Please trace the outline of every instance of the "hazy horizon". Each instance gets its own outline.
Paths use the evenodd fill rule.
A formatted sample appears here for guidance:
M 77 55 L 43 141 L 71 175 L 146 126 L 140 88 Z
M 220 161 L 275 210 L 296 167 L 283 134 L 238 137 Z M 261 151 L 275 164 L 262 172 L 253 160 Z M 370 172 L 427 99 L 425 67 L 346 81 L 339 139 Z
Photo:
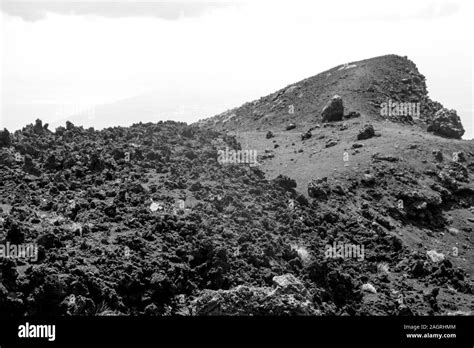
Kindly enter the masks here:
M 407 55 L 425 76 L 430 97 L 450 109 L 456 109 L 466 130 L 465 139 L 474 138 L 472 47 L 470 24 L 471 2 L 467 0 L 383 3 L 379 1 L 359 1 L 341 0 L 322 5 L 312 1 L 222 1 L 218 2 L 188 1 L 183 2 L 88 0 L 69 3 L 57 1 L 18 1 L 3 1 L 0 16 L 2 26 L 1 45 L 1 107 L 0 127 L 14 130 L 40 119 L 55 126 L 74 113 L 86 114 L 84 126 L 104 127 L 170 119 L 191 123 L 256 99 L 340 64 L 390 54 Z

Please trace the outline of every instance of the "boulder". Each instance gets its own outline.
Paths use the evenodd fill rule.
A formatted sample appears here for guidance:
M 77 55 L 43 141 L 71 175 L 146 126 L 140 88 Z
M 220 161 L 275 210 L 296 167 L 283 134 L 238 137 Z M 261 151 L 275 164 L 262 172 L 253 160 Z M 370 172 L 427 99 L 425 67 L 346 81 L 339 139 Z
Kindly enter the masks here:
M 66 128 L 62 126 L 60 126 L 56 128 L 55 133 L 55 134 L 59 136 L 63 136 L 66 130 Z
M 192 314 L 197 315 L 290 315 L 317 315 L 321 313 L 316 310 L 307 290 L 299 280 L 290 274 L 273 277 L 275 287 L 258 287 L 241 285 L 229 290 L 205 290 L 192 302 Z
M 375 133 L 373 126 L 370 124 L 366 124 L 359 132 L 357 136 L 357 140 L 363 140 L 368 139 L 374 137 Z
M 449 138 L 453 138 L 460 139 L 465 132 L 460 119 L 455 110 L 450 110 L 443 108 L 436 112 L 433 119 L 429 125 L 427 131 L 430 132 L 434 132 L 434 134 Z
M 312 134 L 310 130 L 307 131 L 301 135 L 301 140 L 305 140 L 311 138 L 312 136 Z
M 43 125 L 41 120 L 39 119 L 38 119 L 35 121 L 35 125 L 33 126 L 33 130 L 35 134 L 41 134 L 43 131 Z
M 366 173 L 362 179 L 361 178 L 361 183 L 365 186 L 366 186 L 370 187 L 375 185 L 376 181 L 376 179 L 374 176 L 374 175 Z
M 330 122 L 339 121 L 343 119 L 344 113 L 343 101 L 341 97 L 337 95 L 335 95 L 325 106 L 322 111 L 322 122 Z
M 273 277 L 273 283 L 281 293 L 288 293 L 286 294 L 296 293 L 304 295 L 308 292 L 307 291 L 303 283 L 293 275 L 288 273 L 280 276 Z
M 443 160 L 443 155 L 441 151 L 439 150 L 433 150 L 432 153 L 434 156 L 437 162 L 442 162 Z
M 377 293 L 376 289 L 375 288 L 372 284 L 368 283 L 364 283 L 366 284 L 363 284 L 361 289 L 362 289 L 363 292 L 367 292 L 375 294 L 376 293 Z
M 372 157 L 374 161 L 384 161 L 393 162 L 397 162 L 401 159 L 399 157 L 388 154 L 382 154 L 378 152 L 377 152 L 373 154 Z
M 2 131 L 0 131 L 0 148 L 3 147 L 9 147 L 11 144 L 11 140 L 10 133 L 6 128 Z
M 42 246 L 46 249 L 59 248 L 63 246 L 63 243 L 62 243 L 57 235 L 53 233 L 49 232 L 38 237 L 37 240 L 37 244 Z
M 439 253 L 435 250 L 429 250 L 427 253 L 428 257 L 430 258 L 432 262 L 437 263 L 442 261 L 445 259 L 445 255 L 441 253 Z
M 325 146 L 327 148 L 332 147 L 338 144 L 338 140 L 336 139 L 331 138 L 326 141 Z
M 297 184 L 295 180 L 281 174 L 274 179 L 273 178 L 273 183 L 281 187 L 286 190 L 291 190 L 297 187 Z
M 6 232 L 6 240 L 14 244 L 20 244 L 24 242 L 25 238 L 25 232 L 22 226 L 20 226 L 18 222 L 8 217 L 5 221 L 4 227 Z
M 315 180 L 312 180 L 308 185 L 308 195 L 312 198 L 327 198 L 330 192 L 330 187 L 327 181 L 327 177 L 323 177 L 325 178 L 319 178 Z
M 411 208 L 419 210 L 427 209 L 428 205 L 432 208 L 440 206 L 443 202 L 442 198 L 438 192 L 434 192 L 429 190 L 403 190 L 396 195 L 398 199 L 402 199 L 405 205 L 405 209 L 410 210 Z
M 344 118 L 347 119 L 360 117 L 361 114 L 358 112 L 352 111 L 350 112 L 346 115 L 344 115 Z
M 66 129 L 69 130 L 73 130 L 75 127 L 73 123 L 69 121 L 66 121 Z

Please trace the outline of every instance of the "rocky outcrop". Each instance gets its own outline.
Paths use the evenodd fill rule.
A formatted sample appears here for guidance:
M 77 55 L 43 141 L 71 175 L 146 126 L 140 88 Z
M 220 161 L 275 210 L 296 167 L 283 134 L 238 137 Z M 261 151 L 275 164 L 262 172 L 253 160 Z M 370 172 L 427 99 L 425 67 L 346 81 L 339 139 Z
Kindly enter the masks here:
M 274 179 L 273 180 L 274 183 L 279 186 L 286 190 L 291 190 L 297 187 L 296 181 L 295 180 L 288 177 L 280 174 L 279 176 Z
M 314 180 L 311 181 L 308 185 L 308 193 L 309 197 L 314 198 L 321 198 L 325 199 L 330 193 L 330 187 L 327 181 L 327 177 L 323 177 L 325 178 L 318 178 Z
M 6 128 L 2 131 L 0 131 L 0 148 L 3 147 L 9 147 L 11 144 L 11 140 L 10 133 Z
M 342 98 L 338 95 L 335 95 L 325 106 L 322 111 L 322 122 L 330 122 L 339 121 L 343 119 L 344 113 L 344 109 L 343 102 Z
M 363 140 L 368 139 L 374 137 L 375 133 L 374 128 L 371 124 L 366 124 L 359 132 L 357 136 L 357 140 Z
M 455 110 L 450 110 L 443 108 L 436 112 L 433 118 L 428 127 L 427 132 L 434 132 L 434 134 L 449 138 L 461 139 L 461 138 L 465 132 L 460 119 Z
M 239 286 L 233 289 L 212 291 L 213 290 L 205 290 L 193 303 L 192 313 L 195 315 L 316 315 L 321 314 L 314 306 L 308 292 L 301 281 L 290 274 L 273 277 L 274 287 L 261 287 Z

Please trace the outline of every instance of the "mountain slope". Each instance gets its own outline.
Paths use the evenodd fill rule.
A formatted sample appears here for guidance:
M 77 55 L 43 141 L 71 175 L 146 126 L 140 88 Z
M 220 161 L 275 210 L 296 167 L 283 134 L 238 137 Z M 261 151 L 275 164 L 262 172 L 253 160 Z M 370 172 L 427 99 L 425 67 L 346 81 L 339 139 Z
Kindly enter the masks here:
M 380 165 L 373 169 L 373 179 L 355 176 L 347 182 L 328 181 L 325 197 L 307 200 L 293 188 L 295 183 L 288 179 L 268 180 L 260 168 L 234 163 L 219 163 L 219 150 L 240 148 L 234 137 L 178 123 L 138 124 L 128 128 L 118 127 L 98 131 L 88 130 L 68 124 L 67 130 L 51 133 L 38 123 L 10 136 L 0 149 L 0 245 L 38 244 L 37 259 L 25 257 L 0 257 L 0 315 L 49 314 L 74 315 L 198 315 L 221 314 L 326 315 L 401 315 L 469 313 L 472 308 L 472 286 L 468 270 L 472 260 L 472 250 L 460 244 L 458 257 L 451 256 L 449 243 L 464 243 L 470 227 L 468 222 L 461 224 L 457 211 L 472 204 L 472 190 L 460 186 L 467 178 L 459 177 L 454 189 L 453 182 L 433 179 L 443 197 L 441 201 L 432 193 L 418 187 L 419 195 L 402 188 L 415 185 L 419 175 L 400 165 L 393 169 Z M 326 250 L 333 245 L 357 245 L 365 250 L 354 257 L 329 257 Z M 391 197 L 384 200 L 381 188 L 388 189 L 393 176 L 400 182 L 397 197 L 405 201 L 405 208 L 394 207 Z M 448 219 L 442 216 L 448 208 L 458 232 L 447 232 Z M 431 248 L 444 253 L 444 260 L 430 258 Z M 472 156 L 457 169 L 466 168 L 472 176 Z M 419 205 L 424 201 L 430 202 L 426 208 Z M 447 236 L 440 245 L 442 232 Z
M 68 123 L 53 133 L 39 121 L 11 134 L 0 131 L 0 245 L 38 245 L 38 259 L 0 256 L 0 315 L 50 314 L 73 315 L 238 315 L 472 315 L 474 262 L 472 235 L 474 220 L 474 142 L 444 138 L 427 132 L 424 119 L 441 106 L 428 100 L 421 76 L 406 89 L 406 82 L 392 79 L 413 64 L 401 57 L 389 56 L 330 70 L 330 84 L 312 91 L 311 86 L 324 80 L 324 74 L 304 81 L 300 98 L 295 90 L 263 99 L 255 104 L 262 112 L 271 107 L 275 109 L 266 121 L 254 118 L 250 105 L 237 109 L 238 118 L 223 123 L 222 116 L 194 125 L 172 122 L 149 123 L 94 131 Z M 406 117 L 383 119 L 375 104 L 389 96 L 386 91 L 400 91 L 399 100 L 408 93 L 424 96 L 430 112 L 416 121 Z M 348 110 L 361 113 L 340 121 L 321 123 L 321 109 L 334 92 L 341 95 Z M 289 102 L 289 95 L 306 101 L 298 107 L 308 112 L 287 115 L 277 105 Z M 220 132 L 225 126 L 234 131 Z M 287 130 L 288 122 L 296 123 Z
M 424 78 L 418 71 L 414 63 L 403 57 L 390 55 L 342 65 L 287 87 L 260 99 L 198 123 L 203 128 L 220 129 L 235 137 L 243 148 L 259 153 L 259 167 L 270 179 L 283 175 L 294 180 L 296 189 L 322 209 L 352 212 L 367 218 L 367 231 L 377 231 L 381 224 L 415 253 L 433 250 L 450 256 L 450 262 L 474 276 L 474 256 L 471 237 L 473 220 L 474 190 L 472 171 L 474 166 L 474 142 L 442 137 L 426 130 L 443 106 L 429 98 Z M 335 94 L 342 97 L 345 115 L 357 113 L 336 122 L 322 122 L 322 109 Z M 420 115 L 382 115 L 382 105 L 391 101 L 420 103 Z M 371 126 L 376 131 L 367 137 L 361 136 Z M 449 175 L 457 176 L 456 183 L 450 184 Z M 377 213 L 385 218 L 376 218 Z M 391 223 L 383 222 L 386 217 Z M 338 233 L 347 234 L 341 229 Z
M 361 113 L 363 120 L 371 120 L 380 118 L 380 104 L 389 101 L 412 102 L 421 104 L 421 120 L 430 119 L 437 110 L 441 108 L 440 104 L 432 101 L 428 95 L 424 76 L 420 74 L 415 64 L 406 58 L 394 55 L 388 55 L 341 65 L 309 78 L 288 86 L 274 93 L 208 119 L 203 120 L 198 124 L 216 129 L 235 130 L 252 130 L 263 129 L 267 130 L 282 129 L 289 122 L 294 122 L 302 126 L 306 126 L 315 122 L 320 121 L 321 111 L 326 103 L 335 95 L 343 97 L 346 114 L 352 111 Z M 293 104 L 294 114 L 289 112 Z

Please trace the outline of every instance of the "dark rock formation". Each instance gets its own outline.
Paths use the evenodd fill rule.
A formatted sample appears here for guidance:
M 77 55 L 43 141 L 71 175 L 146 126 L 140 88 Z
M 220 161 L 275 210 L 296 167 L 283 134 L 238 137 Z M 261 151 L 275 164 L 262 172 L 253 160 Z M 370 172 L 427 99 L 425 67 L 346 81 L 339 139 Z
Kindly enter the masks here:
M 343 102 L 342 98 L 338 95 L 335 95 L 325 106 L 322 111 L 322 122 L 331 122 L 338 121 L 342 120 L 342 119 L 344 115 L 344 109 Z
M 427 132 L 434 132 L 434 134 L 449 138 L 453 138 L 460 139 L 465 132 L 460 119 L 455 110 L 450 110 L 443 108 L 436 112 L 428 127 Z

